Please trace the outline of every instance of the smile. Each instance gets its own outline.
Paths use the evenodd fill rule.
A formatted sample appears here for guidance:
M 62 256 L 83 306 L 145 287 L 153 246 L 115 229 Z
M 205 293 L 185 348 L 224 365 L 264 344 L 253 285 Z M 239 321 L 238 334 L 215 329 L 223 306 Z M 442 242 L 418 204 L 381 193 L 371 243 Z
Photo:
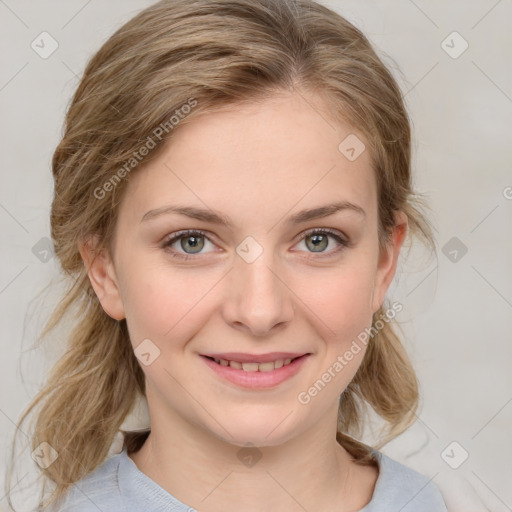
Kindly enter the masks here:
M 255 362 L 249 362 L 229 361 L 225 359 L 210 358 L 218 364 L 226 366 L 247 372 L 269 372 L 282 367 L 290 364 L 296 359 L 298 359 L 298 357 L 292 359 L 290 358 L 284 359 L 280 359 L 273 361 L 261 363 Z
M 260 362 L 254 361 L 240 361 L 216 358 L 209 356 L 203 355 L 199 356 L 214 373 L 215 377 L 246 389 L 262 389 L 275 387 L 286 381 L 296 375 L 307 361 L 311 354 L 308 353 L 294 358 L 278 359 L 271 361 Z

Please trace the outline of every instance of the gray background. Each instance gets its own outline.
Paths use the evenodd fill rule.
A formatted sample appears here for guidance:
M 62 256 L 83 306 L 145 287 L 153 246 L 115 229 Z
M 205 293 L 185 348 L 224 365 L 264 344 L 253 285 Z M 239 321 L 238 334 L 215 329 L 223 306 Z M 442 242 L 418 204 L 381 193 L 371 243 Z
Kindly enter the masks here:
M 401 257 L 400 270 L 388 296 L 405 304 L 400 317 L 407 335 L 406 346 L 412 357 L 422 385 L 422 407 L 415 426 L 382 449 L 384 453 L 432 478 L 443 492 L 450 511 L 512 511 L 512 439 L 512 375 L 509 367 L 512 360 L 512 174 L 511 170 L 512 70 L 510 63 L 512 6 L 510 0 L 445 1 L 395 0 L 323 1 L 358 26 L 372 41 L 401 84 L 414 124 L 414 166 L 416 189 L 428 195 L 438 242 L 438 257 L 429 260 L 422 249 L 414 246 L 407 260 Z M 65 110 L 87 60 L 119 26 L 152 2 L 141 0 L 119 1 L 80 0 L 54 1 L 0 0 L 0 36 L 2 47 L 2 65 L 0 69 L 1 151 L 0 223 L 2 238 L 0 273 L 0 301 L 2 342 L 0 402 L 0 461 L 6 460 L 15 422 L 30 399 L 42 385 L 44 377 L 61 349 L 59 339 L 44 350 L 30 351 L 45 315 L 55 301 L 56 293 L 38 294 L 58 273 L 58 266 L 45 246 L 49 231 L 48 215 L 52 192 L 50 161 L 62 129 Z M 56 51 L 44 59 L 30 47 L 33 40 L 42 46 L 40 33 L 46 31 L 59 43 Z M 21 471 L 19 490 L 31 478 Z M 29 452 L 24 451 L 28 472 L 33 466 Z M 0 509 L 8 507 L 0 491 Z M 3 480 L 5 464 L 1 463 L 0 476 Z

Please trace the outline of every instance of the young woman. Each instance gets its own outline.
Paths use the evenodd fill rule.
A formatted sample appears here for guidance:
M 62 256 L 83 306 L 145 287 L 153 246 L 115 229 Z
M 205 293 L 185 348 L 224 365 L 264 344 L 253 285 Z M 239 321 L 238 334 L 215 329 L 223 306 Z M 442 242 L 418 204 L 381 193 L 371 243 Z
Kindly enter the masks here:
M 395 331 L 395 315 L 404 306 L 385 301 L 403 243 L 410 233 L 432 246 L 432 232 L 411 186 L 409 121 L 397 84 L 362 33 L 337 13 L 309 0 L 164 0 L 147 8 L 118 30 L 90 60 L 67 113 L 65 133 L 53 157 L 55 192 L 50 219 L 55 251 L 72 284 L 46 332 L 67 318 L 74 322 L 67 350 L 20 421 L 38 408 L 31 446 L 45 483 L 54 485 L 48 500 L 42 494 L 39 510 L 98 511 L 202 511 L 441 512 L 447 510 L 435 482 L 384 455 L 379 449 L 413 423 L 418 405 L 418 386 L 413 368 Z M 380 444 L 374 448 L 358 440 L 369 405 L 388 425 Z M 136 432 L 120 430 L 140 396 L 147 400 L 151 428 Z M 118 433 L 123 434 L 123 450 L 112 455 L 110 450 Z

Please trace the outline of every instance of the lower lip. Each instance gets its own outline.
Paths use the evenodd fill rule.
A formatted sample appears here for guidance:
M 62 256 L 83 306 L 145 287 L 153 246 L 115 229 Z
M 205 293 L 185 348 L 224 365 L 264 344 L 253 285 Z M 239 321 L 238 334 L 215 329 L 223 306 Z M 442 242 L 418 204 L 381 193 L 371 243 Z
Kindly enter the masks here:
M 201 356 L 205 363 L 221 377 L 241 387 L 253 389 L 261 389 L 274 387 L 280 384 L 286 380 L 297 374 L 309 356 L 309 354 L 305 354 L 287 365 L 269 372 L 247 372 L 243 370 L 221 365 L 210 359 L 205 356 Z

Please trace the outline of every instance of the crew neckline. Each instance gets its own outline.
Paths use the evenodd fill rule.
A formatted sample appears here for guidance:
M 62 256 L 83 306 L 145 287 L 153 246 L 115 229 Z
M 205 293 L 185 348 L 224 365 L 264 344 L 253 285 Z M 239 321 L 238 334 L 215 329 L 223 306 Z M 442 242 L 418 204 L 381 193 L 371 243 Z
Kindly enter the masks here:
M 180 511 L 197 512 L 193 507 L 182 502 L 163 488 L 147 475 L 140 470 L 136 464 L 129 456 L 126 447 L 118 454 L 119 459 L 118 476 L 118 484 L 121 495 L 126 500 L 126 504 L 132 507 L 143 499 L 148 498 L 154 506 L 151 511 L 158 512 Z M 371 452 L 377 464 L 379 472 L 374 488 L 371 500 L 362 508 L 355 512 L 370 512 L 370 508 L 376 501 L 386 485 L 386 474 L 385 470 L 386 458 L 382 453 L 371 447 Z

